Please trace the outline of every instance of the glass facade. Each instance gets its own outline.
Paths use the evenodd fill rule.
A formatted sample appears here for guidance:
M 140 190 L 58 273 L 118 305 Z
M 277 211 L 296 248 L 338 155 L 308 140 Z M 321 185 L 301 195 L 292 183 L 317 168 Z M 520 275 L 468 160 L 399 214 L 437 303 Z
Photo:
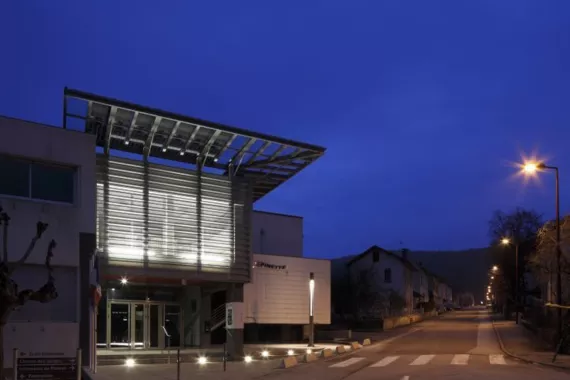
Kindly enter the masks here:
M 144 262 L 181 266 L 186 270 L 191 268 L 199 272 L 228 274 L 236 280 L 248 281 L 250 272 L 249 221 L 251 191 L 248 183 L 236 180 L 230 181 L 226 176 L 202 175 L 191 171 L 150 164 L 145 165 L 141 162 L 99 156 L 98 161 L 97 198 L 97 247 L 106 254 L 110 261 Z

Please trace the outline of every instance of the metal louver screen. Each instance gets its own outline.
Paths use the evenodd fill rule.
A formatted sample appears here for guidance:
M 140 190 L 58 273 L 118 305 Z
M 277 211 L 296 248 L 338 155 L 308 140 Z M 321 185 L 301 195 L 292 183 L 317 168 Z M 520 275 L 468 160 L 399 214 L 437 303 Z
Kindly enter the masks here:
M 204 275 L 209 273 L 222 274 L 230 281 L 248 281 L 250 272 L 249 215 L 251 208 L 250 188 L 247 183 L 236 179 L 232 181 L 225 177 L 206 174 L 137 161 L 99 156 L 97 162 L 97 245 L 107 255 L 110 265 L 133 264 L 137 263 L 144 264 L 149 268 L 158 267 L 169 267 L 187 272 L 192 271 Z

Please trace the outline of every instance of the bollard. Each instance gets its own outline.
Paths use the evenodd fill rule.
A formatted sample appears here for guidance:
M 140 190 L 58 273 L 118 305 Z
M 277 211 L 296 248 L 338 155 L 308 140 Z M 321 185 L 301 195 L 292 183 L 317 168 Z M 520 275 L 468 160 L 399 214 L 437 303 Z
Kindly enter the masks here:
M 79 347 L 76 352 L 76 378 L 77 380 L 81 380 L 82 376 L 82 360 L 81 355 L 82 351 Z
M 177 351 L 177 380 L 180 380 L 180 364 L 181 360 L 180 355 L 180 348 L 178 348 Z
M 227 350 L 226 343 L 224 343 L 223 348 L 223 371 L 226 372 L 226 368 L 227 354 Z
M 18 362 L 19 350 L 16 348 L 14 348 L 13 351 L 13 379 L 18 379 Z

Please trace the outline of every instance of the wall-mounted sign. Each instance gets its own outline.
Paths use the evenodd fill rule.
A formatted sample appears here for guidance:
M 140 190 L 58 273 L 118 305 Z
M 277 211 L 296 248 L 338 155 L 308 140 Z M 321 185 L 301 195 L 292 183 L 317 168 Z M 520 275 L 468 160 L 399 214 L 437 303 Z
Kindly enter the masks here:
M 259 261 L 255 261 L 257 262 L 254 262 L 254 268 L 266 268 L 276 270 L 283 270 L 287 269 L 287 266 L 285 265 L 277 265 L 263 262 Z

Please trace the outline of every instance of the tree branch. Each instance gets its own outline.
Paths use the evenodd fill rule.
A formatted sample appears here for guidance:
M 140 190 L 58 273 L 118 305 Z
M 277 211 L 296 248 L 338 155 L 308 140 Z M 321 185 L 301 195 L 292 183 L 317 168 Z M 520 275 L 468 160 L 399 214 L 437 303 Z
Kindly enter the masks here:
M 32 239 L 25 253 L 20 260 L 15 263 L 7 275 L 11 276 L 16 269 L 20 266 L 25 263 L 31 254 L 37 242 L 42 236 L 46 230 L 49 224 L 38 221 L 36 225 L 36 235 Z
M 41 288 L 36 291 L 29 289 L 24 290 L 19 292 L 17 298 L 18 307 L 24 304 L 29 300 L 44 303 L 50 302 L 58 297 L 57 290 L 55 286 L 55 280 L 53 276 L 53 269 L 51 265 L 51 260 L 53 257 L 53 250 L 58 244 L 52 239 L 49 244 L 46 256 L 45 264 L 48 274 L 47 282 Z

